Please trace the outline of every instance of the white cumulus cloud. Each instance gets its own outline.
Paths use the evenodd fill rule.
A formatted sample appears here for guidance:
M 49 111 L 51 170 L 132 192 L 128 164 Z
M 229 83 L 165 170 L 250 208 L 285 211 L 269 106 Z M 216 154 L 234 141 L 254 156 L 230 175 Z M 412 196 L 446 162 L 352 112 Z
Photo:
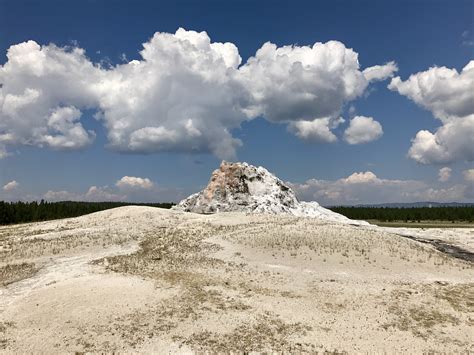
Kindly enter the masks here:
M 384 80 L 388 78 L 393 77 L 394 73 L 398 71 L 398 67 L 394 60 L 383 65 L 377 65 L 367 68 L 363 70 L 363 74 L 369 82 L 374 81 L 379 81 Z
M 97 87 L 100 109 L 103 113 L 101 120 L 107 128 L 109 143 L 112 148 L 121 151 L 148 153 L 167 151 L 210 152 L 221 158 L 232 157 L 242 142 L 232 137 L 230 130 L 239 126 L 246 118 L 241 109 L 247 94 L 237 78 L 238 72 L 237 68 L 241 61 L 237 48 L 234 44 L 212 42 L 206 32 L 198 32 L 179 29 L 175 34 L 163 33 L 156 33 L 143 47 L 140 60 L 134 60 L 115 67 L 105 73 L 105 80 Z
M 93 132 L 86 131 L 80 121 L 81 113 L 80 109 L 97 106 L 98 102 L 94 87 L 95 83 L 101 80 L 102 71 L 91 63 L 85 55 L 84 50 L 77 48 L 59 48 L 52 44 L 42 47 L 32 40 L 9 47 L 7 54 L 7 61 L 0 69 L 0 150 L 4 150 L 6 145 L 27 145 L 44 146 L 56 149 L 76 149 L 84 147 L 92 142 L 95 136 Z
M 152 181 L 150 179 L 146 178 L 127 176 L 125 176 L 116 182 L 116 186 L 120 188 L 130 188 L 147 189 L 151 189 L 154 185 Z
M 262 115 L 271 122 L 284 122 L 302 120 L 310 121 L 319 118 L 338 116 L 344 103 L 353 100 L 361 95 L 369 84 L 360 69 L 357 53 L 346 47 L 343 43 L 336 41 L 330 41 L 326 43 L 316 43 L 312 46 L 289 46 L 277 47 L 274 43 L 267 42 L 240 69 L 241 75 L 252 96 L 252 104 L 248 109 L 248 113 L 252 116 Z
M 334 180 L 328 180 L 310 179 L 302 183 L 289 183 L 301 200 L 309 201 L 314 200 L 324 205 L 348 205 L 382 203 L 399 202 L 411 202 L 426 201 L 449 202 L 457 201 L 462 202 L 468 202 L 473 197 L 472 192 L 472 188 L 467 185 L 459 184 L 447 187 L 434 186 L 422 181 L 416 180 L 405 180 L 380 178 L 370 171 L 364 172 L 355 172 L 347 177 Z
M 327 117 L 325 118 L 315 119 L 311 121 L 299 120 L 301 121 L 291 122 L 288 127 L 289 131 L 293 133 L 300 138 L 304 140 L 315 142 L 328 143 L 332 143 L 338 140 L 335 134 L 331 130 L 335 128 L 346 120 L 342 119 L 343 118 L 333 119 Z
M 74 192 L 63 190 L 56 191 L 52 190 L 47 191 L 42 197 L 46 200 L 51 201 L 80 201 L 97 202 L 120 201 L 124 201 L 128 198 L 126 195 L 118 193 L 107 186 L 92 186 L 84 193 Z
M 14 190 L 18 188 L 19 187 L 19 183 L 17 181 L 13 180 L 4 185 L 3 188 L 4 191 L 9 192 Z
M 85 195 L 84 198 L 85 201 L 95 201 L 99 202 L 104 201 L 121 201 L 126 200 L 127 196 L 115 193 L 109 191 L 108 187 L 103 187 L 91 186 Z
M 394 77 L 388 87 L 412 100 L 420 106 L 432 112 L 435 117 L 441 121 L 442 125 L 434 132 L 423 130 L 419 131 L 413 140 L 408 155 L 413 159 L 424 164 L 440 164 L 462 160 L 473 161 L 474 159 L 474 61 L 470 61 L 461 71 L 444 67 L 433 67 L 425 71 L 411 75 L 406 81 L 402 81 L 400 77 Z
M 355 184 L 376 183 L 381 183 L 381 181 L 374 173 L 370 171 L 365 171 L 367 172 L 356 172 L 345 178 L 340 181 L 343 182 L 347 184 Z
M 457 70 L 444 67 L 432 67 L 426 71 L 413 74 L 405 81 L 402 81 L 400 77 L 393 78 L 389 85 L 389 89 L 397 91 L 402 95 L 406 96 L 421 106 L 431 111 L 439 119 L 448 119 L 451 117 L 464 117 L 474 113 L 474 92 L 472 89 L 474 86 L 474 59 L 464 67 L 460 73 Z
M 447 122 L 433 133 L 427 130 L 422 130 L 417 133 L 408 152 L 409 157 L 423 164 L 443 164 L 461 160 L 474 161 L 474 114 L 469 116 L 453 119 Z
M 379 139 L 383 134 L 383 130 L 381 124 L 375 120 L 371 117 L 359 116 L 355 116 L 350 122 L 349 127 L 345 130 L 344 134 L 344 138 L 346 142 L 353 145 L 367 143 Z
M 440 169 L 438 175 L 438 180 L 441 182 L 447 182 L 451 177 L 452 169 L 448 167 L 444 167 Z
M 59 47 L 53 44 L 43 45 L 30 41 L 11 46 L 7 53 L 7 61 L 0 69 L 0 158 L 6 156 L 8 146 L 25 145 L 63 149 L 82 149 L 94 141 L 96 133 L 85 128 L 82 116 L 85 110 L 96 110 L 95 116 L 106 128 L 109 148 L 122 152 L 151 153 L 167 151 L 184 152 L 209 152 L 221 158 L 232 158 L 241 144 L 240 140 L 232 136 L 232 130 L 239 127 L 242 122 L 261 116 L 271 122 L 290 124 L 289 129 L 303 139 L 331 142 L 336 140 L 333 130 L 345 104 L 362 95 L 371 81 L 389 78 L 396 69 L 394 62 L 361 70 L 357 53 L 340 42 L 315 43 L 311 46 L 278 46 L 267 42 L 243 66 L 237 47 L 231 43 L 212 42 L 206 32 L 187 31 L 181 28 L 174 33 L 157 33 L 144 44 L 138 59 L 111 66 L 105 66 L 91 62 L 83 49 L 75 47 Z

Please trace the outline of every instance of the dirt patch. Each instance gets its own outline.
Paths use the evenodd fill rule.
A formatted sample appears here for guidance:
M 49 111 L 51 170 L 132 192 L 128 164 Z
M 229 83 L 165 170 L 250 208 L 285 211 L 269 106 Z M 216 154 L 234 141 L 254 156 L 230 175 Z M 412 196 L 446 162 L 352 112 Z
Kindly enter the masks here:
M 191 347 L 198 352 L 245 352 L 298 352 L 314 350 L 314 345 L 298 342 L 296 339 L 313 328 L 298 323 L 290 324 L 284 322 L 273 314 L 267 312 L 257 318 L 255 322 L 238 326 L 231 333 L 218 333 L 206 331 L 195 333 L 187 339 L 183 340 L 179 337 L 175 337 L 175 340 L 180 341 Z
M 8 339 L 6 334 L 9 328 L 13 328 L 14 327 L 14 323 L 12 322 L 0 322 L 0 350 L 2 350 L 6 349 L 9 344 L 9 339 Z
M 409 287 L 404 286 L 397 290 L 393 291 L 391 295 L 392 302 L 387 309 L 394 315 L 394 320 L 383 325 L 384 330 L 393 327 L 403 331 L 411 331 L 415 336 L 425 339 L 442 336 L 444 333 L 443 329 L 449 326 L 454 328 L 472 325 L 473 304 L 473 298 L 472 294 L 473 288 L 473 284 L 464 284 L 450 285 L 446 282 L 436 282 L 431 284 L 411 285 Z
M 435 309 L 428 309 L 424 307 L 413 306 L 405 309 L 398 307 L 393 307 L 389 309 L 393 312 L 399 315 L 396 321 L 389 323 L 383 325 L 384 329 L 388 329 L 390 327 L 395 327 L 403 331 L 411 331 L 416 336 L 426 339 L 433 335 L 432 327 L 437 326 L 441 326 L 447 324 L 458 325 L 459 321 L 457 318 L 447 313 L 441 312 Z
M 6 286 L 10 284 L 30 277 L 37 273 L 38 269 L 35 264 L 31 263 L 25 263 L 18 264 L 8 264 L 0 268 L 0 286 Z
M 166 272 L 170 282 L 174 280 L 169 272 L 175 270 L 183 271 L 196 267 L 212 266 L 223 262 L 208 256 L 208 255 L 219 248 L 217 245 L 202 242 L 202 240 L 210 236 L 214 230 L 206 226 L 200 226 L 200 228 L 191 229 L 179 228 L 163 228 L 157 234 L 147 234 L 140 244 L 140 250 L 134 254 L 118 256 L 96 260 L 94 263 L 104 265 L 107 269 L 112 271 L 132 274 L 152 278 L 162 279 Z M 175 281 L 179 281 L 179 277 L 175 277 Z

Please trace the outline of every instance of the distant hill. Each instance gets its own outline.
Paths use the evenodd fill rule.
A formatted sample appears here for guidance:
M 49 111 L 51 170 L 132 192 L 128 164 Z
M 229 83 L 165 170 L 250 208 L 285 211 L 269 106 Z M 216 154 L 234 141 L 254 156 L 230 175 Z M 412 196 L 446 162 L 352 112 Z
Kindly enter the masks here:
M 371 204 L 361 204 L 353 206 L 355 207 L 375 207 L 380 208 L 384 207 L 395 208 L 410 208 L 433 207 L 470 207 L 474 207 L 474 203 L 467 203 L 451 202 L 443 203 L 435 202 L 431 202 L 423 201 L 425 202 L 402 203 L 393 203 Z

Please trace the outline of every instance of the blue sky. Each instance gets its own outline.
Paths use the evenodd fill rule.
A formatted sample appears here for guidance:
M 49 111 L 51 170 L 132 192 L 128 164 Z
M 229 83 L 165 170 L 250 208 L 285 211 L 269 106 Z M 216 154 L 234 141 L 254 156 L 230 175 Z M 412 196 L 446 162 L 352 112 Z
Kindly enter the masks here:
M 233 139 L 241 139 L 235 154 L 219 155 L 212 136 L 191 142 L 180 137 L 170 145 L 155 141 L 136 149 L 124 148 L 123 143 L 112 145 L 109 135 L 115 132 L 96 116 L 110 102 L 102 94 L 99 105 L 80 92 L 69 103 L 58 99 L 46 112 L 51 113 L 59 106 L 76 107 L 81 113 L 79 120 L 85 132 L 92 129 L 96 136 L 86 144 L 76 143 L 77 149 L 65 148 L 65 144 L 46 144 L 24 128 L 29 122 L 14 131 L 9 125 L 25 118 L 20 114 L 0 113 L 0 135 L 13 132 L 18 136 L 3 144 L 4 157 L 0 161 L 0 185 L 17 182 L 0 192 L 0 199 L 64 198 L 87 199 L 123 199 L 141 201 L 177 200 L 205 185 L 212 170 L 216 168 L 223 157 L 264 166 L 284 180 L 291 182 L 302 199 L 316 199 L 324 204 L 343 204 L 427 200 L 474 201 L 473 184 L 474 131 L 469 92 L 474 90 L 472 76 L 467 70 L 445 86 L 445 74 L 437 74 L 428 88 L 452 87 L 452 92 L 430 92 L 423 98 L 415 98 L 416 83 L 406 81 L 411 74 L 424 73 L 430 78 L 430 67 L 443 67 L 460 72 L 474 57 L 473 1 L 467 1 L 225 1 L 0 1 L 0 65 L 8 66 L 7 50 L 12 46 L 32 40 L 40 46 L 77 47 L 85 50 L 85 55 L 92 65 L 101 65 L 104 73 L 133 60 L 143 60 L 139 53 L 156 32 L 175 34 L 178 28 L 207 32 L 211 42 L 232 42 L 236 47 L 244 65 L 266 41 L 278 46 L 293 45 L 301 47 L 335 40 L 357 53 L 360 70 L 394 61 L 398 70 L 379 81 L 371 82 L 353 98 L 345 97 L 337 112 L 333 111 L 329 126 L 337 141 L 310 132 L 310 139 L 300 137 L 304 133 L 295 122 L 310 119 L 292 114 L 299 107 L 289 104 L 288 119 L 270 118 L 275 111 L 272 87 L 265 87 L 267 97 L 252 118 L 235 118 L 226 128 Z M 382 127 L 383 135 L 373 133 L 366 142 L 348 145 L 345 133 L 353 117 L 370 117 Z M 51 79 L 36 82 L 11 69 L 10 76 L 0 74 L 4 98 L 8 95 L 25 95 L 26 89 L 39 85 L 46 91 Z M 128 119 L 138 121 L 140 114 L 148 115 L 147 124 L 135 128 L 160 127 L 160 96 L 152 96 L 158 104 L 146 103 L 150 108 L 127 115 Z M 214 127 L 213 116 L 220 125 L 220 115 L 232 114 L 222 104 L 212 112 L 213 103 L 199 119 L 202 127 Z M 281 105 L 311 78 L 304 72 L 299 81 L 285 94 Z M 272 77 L 259 78 L 256 71 L 242 84 L 245 90 L 255 82 L 276 79 Z M 429 138 L 416 136 L 419 131 L 430 131 L 439 146 L 425 148 Z M 125 176 L 140 178 L 127 186 L 116 183 Z M 457 110 L 439 109 L 445 106 L 467 107 L 467 112 L 453 114 Z M 442 127 L 448 127 L 449 141 L 444 142 L 442 133 L 435 134 Z M 401 77 L 402 84 L 388 89 L 392 77 Z M 317 97 L 325 82 L 321 84 L 308 90 Z M 216 141 L 225 140 L 222 130 L 214 136 Z M 346 120 L 341 125 L 333 123 L 337 116 Z M 228 99 L 234 103 L 248 96 L 246 91 L 242 97 Z M 182 102 L 193 101 L 192 97 L 183 95 Z M 197 83 L 195 95 L 204 94 Z M 362 130 L 375 130 L 373 122 Z M 262 88 L 248 89 L 251 95 Z M 466 99 L 453 103 L 453 98 L 462 97 Z M 134 95 L 136 87 L 130 86 L 130 95 Z M 190 53 L 185 50 L 178 54 L 185 57 Z M 179 77 L 180 69 L 170 68 Z M 167 133 L 175 125 L 168 122 Z M 90 186 L 97 187 L 87 196 Z M 78 72 L 78 78 L 89 74 Z M 30 120 L 42 120 L 34 115 Z

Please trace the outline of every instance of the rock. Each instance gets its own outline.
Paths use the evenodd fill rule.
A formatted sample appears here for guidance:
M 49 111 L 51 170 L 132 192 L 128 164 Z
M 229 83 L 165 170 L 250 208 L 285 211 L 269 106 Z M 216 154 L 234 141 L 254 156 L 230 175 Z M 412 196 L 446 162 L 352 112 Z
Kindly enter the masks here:
M 255 167 L 244 162 L 231 163 L 223 161 L 218 169 L 213 172 L 206 188 L 200 192 L 194 194 L 183 200 L 173 208 L 184 211 L 205 214 L 224 212 L 242 212 L 253 213 L 286 214 L 305 217 L 318 217 L 322 219 L 350 224 L 367 224 L 366 222 L 354 221 L 320 206 L 317 202 L 299 202 L 293 190 L 282 181 L 263 167 Z

